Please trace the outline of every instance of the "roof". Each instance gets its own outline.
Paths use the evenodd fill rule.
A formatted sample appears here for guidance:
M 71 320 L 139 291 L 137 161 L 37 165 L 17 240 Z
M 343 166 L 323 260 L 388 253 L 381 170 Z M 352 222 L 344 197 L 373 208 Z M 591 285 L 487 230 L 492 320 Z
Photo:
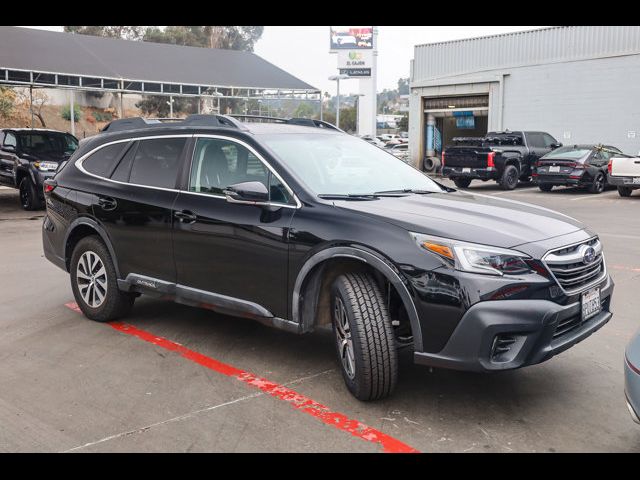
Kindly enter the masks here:
M 6 131 L 8 130 L 18 132 L 47 132 L 54 133 L 67 134 L 69 133 L 53 129 L 41 128 L 36 128 L 22 127 L 18 128 L 10 127 L 3 127 L 5 128 L 0 128 L 0 130 Z
M 0 31 L 0 69 L 11 69 L 129 80 L 209 86 L 246 88 L 312 90 L 317 89 L 251 52 L 232 50 L 192 47 L 82 35 L 6 26 L 1 26 Z
M 640 54 L 640 26 L 560 26 L 443 42 L 415 45 L 411 82 L 413 87 L 421 82 L 451 76 L 549 63 L 582 60 L 615 56 Z

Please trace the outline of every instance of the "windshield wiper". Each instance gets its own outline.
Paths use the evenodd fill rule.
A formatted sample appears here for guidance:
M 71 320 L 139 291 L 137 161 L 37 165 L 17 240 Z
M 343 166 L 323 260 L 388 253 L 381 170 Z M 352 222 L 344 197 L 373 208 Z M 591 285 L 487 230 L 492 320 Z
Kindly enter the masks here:
M 404 194 L 408 193 L 423 194 L 437 193 L 437 192 L 425 190 L 416 189 L 412 189 L 406 188 L 408 189 L 402 189 L 382 191 L 374 192 L 375 195 L 394 194 Z
M 336 199 L 357 200 L 370 200 L 377 199 L 379 196 L 375 194 L 319 194 L 318 197 L 324 199 Z

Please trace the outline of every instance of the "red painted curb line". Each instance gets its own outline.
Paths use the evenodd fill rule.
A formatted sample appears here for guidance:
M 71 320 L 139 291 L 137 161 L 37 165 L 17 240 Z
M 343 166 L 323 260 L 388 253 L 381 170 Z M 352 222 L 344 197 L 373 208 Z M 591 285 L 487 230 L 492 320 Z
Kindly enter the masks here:
M 183 357 L 206 368 L 236 379 L 248 385 L 286 402 L 296 409 L 314 417 L 326 424 L 347 432 L 360 439 L 381 445 L 385 453 L 420 453 L 419 451 L 388 435 L 364 424 L 345 415 L 331 410 L 327 407 L 287 387 L 260 377 L 189 349 L 179 344 L 140 329 L 122 322 L 109 322 L 108 325 L 120 332 L 130 335 L 168 350 L 177 352 Z M 80 314 L 81 310 L 75 302 L 70 302 L 64 305 Z

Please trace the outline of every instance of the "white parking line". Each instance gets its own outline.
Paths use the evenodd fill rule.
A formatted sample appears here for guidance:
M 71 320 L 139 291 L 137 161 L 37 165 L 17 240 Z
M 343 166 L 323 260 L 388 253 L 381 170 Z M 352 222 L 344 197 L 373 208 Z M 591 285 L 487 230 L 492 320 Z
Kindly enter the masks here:
M 488 195 L 494 196 L 498 195 L 502 195 L 510 193 L 517 193 L 524 192 L 532 190 L 537 190 L 537 187 L 527 187 L 529 188 L 524 188 L 512 190 L 503 191 L 494 193 Z
M 576 198 L 571 199 L 571 201 L 574 201 L 590 199 L 596 199 L 607 198 L 615 196 L 619 196 L 617 191 L 612 191 L 612 192 L 597 194 L 592 194 L 583 196 Z

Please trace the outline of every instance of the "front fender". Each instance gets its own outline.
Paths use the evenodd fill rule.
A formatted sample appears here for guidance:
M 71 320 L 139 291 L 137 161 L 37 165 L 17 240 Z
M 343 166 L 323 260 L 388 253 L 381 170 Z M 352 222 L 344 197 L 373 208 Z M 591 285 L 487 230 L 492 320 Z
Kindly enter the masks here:
M 408 282 L 392 262 L 373 251 L 363 246 L 332 246 L 317 252 L 307 259 L 297 275 L 292 296 L 292 320 L 303 328 L 300 310 L 302 289 L 309 274 L 314 267 L 327 260 L 340 257 L 351 258 L 366 263 L 382 274 L 396 289 L 402 300 L 410 321 L 416 351 L 422 351 L 422 338 L 420 324 L 414 302 L 409 290 Z

